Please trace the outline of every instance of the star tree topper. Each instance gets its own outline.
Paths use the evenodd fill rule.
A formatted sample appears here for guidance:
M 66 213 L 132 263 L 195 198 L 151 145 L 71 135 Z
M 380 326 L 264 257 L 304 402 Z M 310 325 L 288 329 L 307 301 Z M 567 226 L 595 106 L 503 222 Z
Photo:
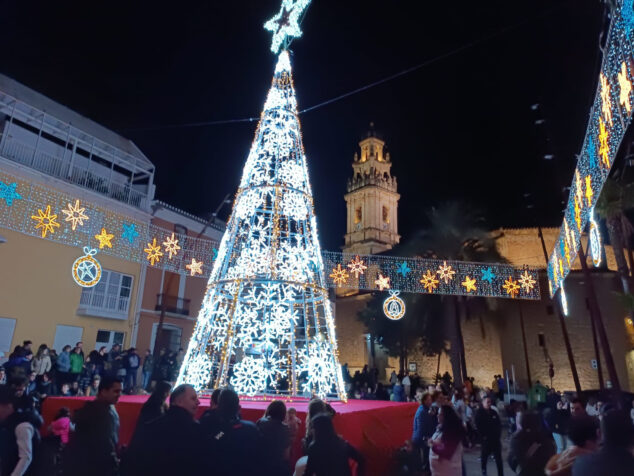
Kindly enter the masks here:
M 302 32 L 299 26 L 299 20 L 302 14 L 309 5 L 311 0 L 282 0 L 282 5 L 280 11 L 273 17 L 264 24 L 264 28 L 273 33 L 271 51 L 277 55 L 281 48 L 286 48 L 288 39 L 293 38 L 301 37 Z

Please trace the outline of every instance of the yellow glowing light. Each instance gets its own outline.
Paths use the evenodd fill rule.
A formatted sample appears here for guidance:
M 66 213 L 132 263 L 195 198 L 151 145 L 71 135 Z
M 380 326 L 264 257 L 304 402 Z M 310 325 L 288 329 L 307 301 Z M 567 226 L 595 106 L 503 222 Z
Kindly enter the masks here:
M 563 262 L 561 258 L 559 260 L 559 266 L 560 274 L 562 277 L 562 278 L 564 277 L 564 273 Z
M 85 207 L 80 207 L 80 201 L 77 199 L 74 206 L 69 202 L 67 209 L 63 209 L 62 212 L 66 215 L 65 222 L 71 222 L 71 227 L 73 231 L 76 230 L 77 225 L 83 226 L 83 220 L 89 220 L 89 217 L 85 213 Z
M 438 287 L 439 281 L 435 276 L 435 274 L 431 270 L 427 270 L 425 274 L 422 275 L 420 281 L 424 288 L 429 292 L 434 292 L 432 291 Z
M 95 235 L 95 237 L 99 242 L 99 249 L 102 249 L 107 246 L 108 248 L 112 248 L 111 240 L 114 238 L 114 234 L 109 234 L 107 233 L 105 228 L 102 228 L 101 233 L 97 235 Z
M 166 239 L 163 243 L 165 248 L 165 252 L 168 253 L 168 256 L 171 260 L 173 256 L 176 255 L 181 248 L 178 244 L 179 240 L 175 238 L 175 234 L 172 232 L 171 236 Z
M 345 268 L 341 268 L 341 264 L 337 264 L 337 267 L 332 269 L 330 276 L 335 284 L 339 286 L 343 285 L 348 280 L 349 276 Z
M 466 276 L 464 281 L 461 283 L 464 288 L 465 286 L 466 292 L 476 291 L 476 280 L 474 277 L 473 279 L 468 276 Z
M 630 318 L 626 318 L 626 324 L 630 326 L 633 326 L 634 324 L 633 320 Z
M 591 206 L 593 194 L 592 184 L 590 175 L 585 176 L 586 190 L 585 195 L 586 197 L 588 206 Z
M 194 258 L 192 258 L 191 264 L 187 264 L 185 267 L 190 271 L 190 276 L 195 276 L 195 274 L 202 274 L 203 261 L 198 261 Z
M 630 96 L 632 89 L 632 85 L 629 79 L 628 79 L 626 63 L 622 61 L 621 71 L 618 75 L 618 79 L 620 88 L 620 104 L 625 107 L 626 110 L 629 114 L 631 111 L 631 107 Z
M 612 115 L 610 97 L 610 92 L 611 88 L 605 75 L 602 72 L 600 76 L 601 91 L 600 93 L 602 105 L 602 112 L 605 119 L 612 127 Z
M 610 168 L 610 163 L 609 156 L 610 150 L 608 142 L 609 135 L 607 131 L 604 123 L 602 119 L 600 119 L 599 128 L 600 132 L 599 133 L 599 139 L 600 145 L 599 150 L 599 154 L 602 158 L 602 162 L 604 163 L 606 167 Z
M 503 289 L 505 290 L 507 294 L 511 296 L 511 298 L 515 298 L 519 292 L 520 288 L 516 281 L 514 281 L 512 277 L 509 277 L 506 281 L 505 279 L 505 284 L 503 285 Z
M 570 258 L 571 258 L 570 254 L 570 250 L 567 240 L 564 244 L 565 257 L 569 267 L 570 265 Z
M 582 207 L 583 207 L 583 183 L 580 176 L 578 169 L 576 170 L 575 171 L 575 179 L 576 185 L 575 190 L 576 196 L 578 199 Z
M 575 213 L 575 220 L 580 233 L 581 231 L 581 225 L 582 227 L 581 220 L 581 207 L 578 199 L 576 195 L 575 197 L 574 209 Z M 583 202 L 581 202 L 582 206 Z
M 455 276 L 455 272 L 449 264 L 448 266 L 446 261 L 445 260 L 438 270 L 437 273 L 438 274 L 440 279 L 441 279 L 446 283 L 444 284 L 448 284 L 451 279 L 452 281 L 454 274 Z
M 147 259 L 153 265 L 160 260 L 160 257 L 164 255 L 161 251 L 160 246 L 158 246 L 156 238 L 153 238 L 153 242 L 146 245 L 148 246 L 144 250 L 147 254 Z
M 533 290 L 534 286 L 535 288 L 536 281 L 528 272 L 526 269 L 518 281 L 521 287 L 528 293 Z
M 40 209 L 38 209 L 38 215 L 31 216 L 32 219 L 38 222 L 35 227 L 36 229 L 41 228 L 42 230 L 42 237 L 45 238 L 48 231 L 52 234 L 55 232 L 54 228 L 59 228 L 60 224 L 56 222 L 57 216 L 56 214 L 51 214 L 51 205 L 46 205 L 46 211 L 44 212 Z
M 351 273 L 355 274 L 355 278 L 358 278 L 359 276 L 364 274 L 364 270 L 368 268 L 365 266 L 364 261 L 360 259 L 361 258 L 357 255 L 354 259 L 349 262 L 347 266 L 350 270 Z
M 390 278 L 382 275 L 383 274 L 379 273 L 378 278 L 374 281 L 377 286 L 379 290 L 383 290 L 391 288 L 390 287 Z

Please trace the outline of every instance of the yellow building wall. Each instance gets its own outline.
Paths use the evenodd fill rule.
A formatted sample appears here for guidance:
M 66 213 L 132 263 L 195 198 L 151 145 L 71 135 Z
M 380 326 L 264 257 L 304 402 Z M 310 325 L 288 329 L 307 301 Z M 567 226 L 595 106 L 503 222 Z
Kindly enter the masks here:
M 30 236 L 0 228 L 0 234 L 6 238 L 7 242 L 0 245 L 0 317 L 17 319 L 12 342 L 12 348 L 26 340 L 32 340 L 35 348 L 42 343 L 53 345 L 57 325 L 77 326 L 83 328 L 84 352 L 94 349 L 98 330 L 125 332 L 124 346 L 129 344 L 132 331 L 141 265 L 97 253 L 96 258 L 104 268 L 133 276 L 133 288 L 131 294 L 127 320 L 100 318 L 77 315 L 82 288 L 74 282 L 71 273 L 71 266 L 76 259 L 84 254 L 79 247 L 71 247 L 48 240 Z

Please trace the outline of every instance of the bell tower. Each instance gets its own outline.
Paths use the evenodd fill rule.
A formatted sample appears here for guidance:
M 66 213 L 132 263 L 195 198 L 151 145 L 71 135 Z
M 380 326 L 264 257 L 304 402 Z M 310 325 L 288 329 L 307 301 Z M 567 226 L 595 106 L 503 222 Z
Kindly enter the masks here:
M 347 230 L 343 251 L 347 253 L 364 254 L 374 254 L 390 249 L 399 242 L 397 219 L 397 209 L 400 196 L 397 192 L 397 182 L 396 177 L 391 176 L 391 162 L 389 152 L 385 152 L 385 142 L 378 137 L 374 130 L 374 124 L 370 122 L 370 130 L 365 138 L 359 142 L 361 156 L 355 151 L 353 165 L 353 177 L 348 180 L 347 191 L 345 197 L 347 208 Z

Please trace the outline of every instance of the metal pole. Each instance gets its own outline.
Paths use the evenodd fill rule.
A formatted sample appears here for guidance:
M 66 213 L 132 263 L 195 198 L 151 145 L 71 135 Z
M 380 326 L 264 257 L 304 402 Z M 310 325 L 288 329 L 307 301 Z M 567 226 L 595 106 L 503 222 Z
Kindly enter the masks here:
M 598 377 L 600 390 L 604 390 L 604 382 L 601 364 L 599 345 L 598 344 L 596 328 L 593 316 L 593 310 L 592 310 L 588 299 L 586 299 L 587 304 L 590 314 L 590 319 L 593 341 L 593 345 L 595 353 L 595 357 L 597 364 Z
M 525 363 L 527 375 L 528 383 L 528 387 L 531 388 L 532 386 L 532 381 L 529 362 L 525 330 L 524 320 L 520 301 L 517 301 L 518 303 L 519 314 L 522 339 L 524 352 Z

